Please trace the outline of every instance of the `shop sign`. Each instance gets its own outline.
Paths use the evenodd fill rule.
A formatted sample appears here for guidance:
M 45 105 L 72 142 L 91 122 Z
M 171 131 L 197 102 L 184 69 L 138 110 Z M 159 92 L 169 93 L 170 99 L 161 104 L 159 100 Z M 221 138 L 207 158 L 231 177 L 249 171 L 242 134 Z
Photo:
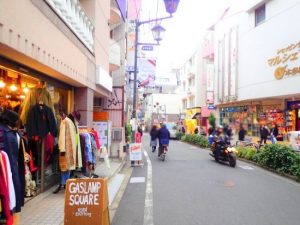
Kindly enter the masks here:
M 288 102 L 287 105 L 288 109 L 300 109 L 300 101 L 295 101 L 291 102 Z
M 128 20 L 127 25 L 127 57 L 126 55 L 127 60 L 126 67 L 127 67 L 127 71 L 134 71 L 134 63 L 135 45 L 135 27 L 136 25 L 134 20 Z
M 142 159 L 142 144 L 140 143 L 131 143 L 129 146 L 129 151 L 130 161 L 141 161 Z
M 144 51 L 153 51 L 153 46 L 151 46 L 145 45 L 140 48 Z
M 271 58 L 267 61 L 269 66 L 273 68 L 275 68 L 274 73 L 275 78 L 278 80 L 282 79 L 285 77 L 289 77 L 293 76 L 298 75 L 300 74 L 300 67 L 299 56 L 300 46 L 300 42 L 291 44 L 284 48 L 280 49 L 277 50 L 277 54 Z
M 141 87 L 153 87 L 155 86 L 156 68 L 156 61 L 155 59 L 141 58 L 139 60 L 139 73 L 137 78 L 138 80 L 138 86 Z
M 98 178 L 96 179 L 71 179 L 67 180 L 65 197 L 64 222 L 65 225 L 74 225 L 97 224 L 109 224 L 108 204 L 107 180 Z
M 209 105 L 208 108 L 210 110 L 215 110 L 216 108 L 216 106 L 214 105 Z

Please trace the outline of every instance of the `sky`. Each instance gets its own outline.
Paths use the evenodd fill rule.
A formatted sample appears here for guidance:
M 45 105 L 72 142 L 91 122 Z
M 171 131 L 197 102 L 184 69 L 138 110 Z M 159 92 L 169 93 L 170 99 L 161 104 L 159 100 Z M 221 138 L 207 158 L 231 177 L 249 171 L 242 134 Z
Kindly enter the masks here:
M 180 0 L 178 7 L 177 12 L 173 14 L 173 19 L 163 20 L 161 24 L 166 30 L 165 37 L 161 42 L 159 47 L 156 48 L 157 58 L 157 74 L 169 72 L 171 68 L 180 68 L 196 50 L 208 28 L 216 22 L 221 16 L 226 8 L 227 8 L 231 5 L 240 5 L 248 2 L 252 0 L 242 0 L 244 1 L 236 0 Z M 165 9 L 163 0 L 142 0 L 142 8 L 141 15 L 143 20 L 152 19 L 152 18 L 168 16 Z M 143 32 L 151 36 L 151 29 L 154 24 L 144 25 Z M 157 12 L 157 3 L 159 4 Z

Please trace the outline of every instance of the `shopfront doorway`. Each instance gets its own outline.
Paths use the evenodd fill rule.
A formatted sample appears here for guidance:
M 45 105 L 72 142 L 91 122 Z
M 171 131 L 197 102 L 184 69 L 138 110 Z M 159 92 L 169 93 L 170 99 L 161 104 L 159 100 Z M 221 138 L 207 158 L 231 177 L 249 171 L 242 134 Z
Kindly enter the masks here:
M 28 195 L 35 195 L 44 191 L 59 181 L 59 153 L 57 145 L 57 138 L 53 136 L 54 137 L 49 138 L 48 133 L 46 137 L 40 137 L 37 135 L 32 136 L 28 135 L 28 124 L 26 124 L 31 107 L 36 104 L 42 104 L 48 106 L 51 110 L 55 119 L 52 121 L 57 128 L 59 127 L 60 119 L 60 112 L 68 113 L 72 111 L 74 106 L 74 97 L 73 90 L 74 88 L 50 77 L 45 74 L 40 73 L 25 66 L 16 63 L 5 58 L 0 57 L 0 110 L 2 111 L 6 109 L 12 110 L 19 114 L 20 118 L 20 121 L 18 125 L 19 130 L 26 139 L 26 152 L 30 157 L 28 165 L 32 178 L 36 185 L 36 192 Z M 34 196 L 25 196 L 29 198 Z

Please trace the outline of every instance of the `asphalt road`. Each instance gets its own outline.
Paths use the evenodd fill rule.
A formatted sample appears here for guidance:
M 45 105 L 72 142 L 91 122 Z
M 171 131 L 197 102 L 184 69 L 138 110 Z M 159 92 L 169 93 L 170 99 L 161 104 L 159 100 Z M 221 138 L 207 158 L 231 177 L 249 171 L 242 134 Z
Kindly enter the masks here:
M 149 146 L 149 136 L 143 135 L 143 142 L 144 148 L 148 153 L 153 168 L 147 166 L 145 157 L 144 162 L 144 167 L 135 167 L 131 177 L 145 177 L 146 182 L 138 183 L 129 183 L 124 194 L 111 225 L 211 225 L 300 225 L 300 184 L 273 174 L 255 166 L 239 161 L 236 168 L 232 168 L 227 165 L 216 163 L 209 155 L 208 151 L 177 141 L 171 141 L 167 158 L 165 162 L 159 161 L 156 154 L 151 153 Z M 152 203 L 145 202 L 147 182 L 147 169 L 152 171 L 152 191 L 153 199 Z M 145 220 L 145 206 L 153 205 L 153 210 L 148 216 L 151 220 Z

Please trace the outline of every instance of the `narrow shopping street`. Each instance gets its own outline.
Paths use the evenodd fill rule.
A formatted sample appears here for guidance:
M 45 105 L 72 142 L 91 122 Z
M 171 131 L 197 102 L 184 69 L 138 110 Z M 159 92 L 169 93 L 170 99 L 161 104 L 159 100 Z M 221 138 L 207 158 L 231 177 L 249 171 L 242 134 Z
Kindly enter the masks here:
M 144 218 L 146 189 L 147 183 L 129 183 L 120 204 L 112 223 L 114 225 L 136 225 L 141 224 L 170 225 L 215 225 L 219 224 L 242 225 L 265 225 L 269 224 L 276 225 L 288 224 L 293 225 L 299 224 L 300 218 L 299 212 L 300 202 L 300 184 L 238 160 L 237 168 L 232 168 L 227 165 L 216 163 L 209 155 L 209 151 L 178 141 L 171 141 L 169 153 L 165 162 L 158 160 L 157 155 L 151 152 L 148 146 L 149 137 L 146 133 L 143 137 L 143 146 L 150 157 L 152 166 L 153 206 L 152 223 L 145 223 Z M 149 168 L 144 157 L 144 167 L 135 167 L 131 177 L 145 177 Z

